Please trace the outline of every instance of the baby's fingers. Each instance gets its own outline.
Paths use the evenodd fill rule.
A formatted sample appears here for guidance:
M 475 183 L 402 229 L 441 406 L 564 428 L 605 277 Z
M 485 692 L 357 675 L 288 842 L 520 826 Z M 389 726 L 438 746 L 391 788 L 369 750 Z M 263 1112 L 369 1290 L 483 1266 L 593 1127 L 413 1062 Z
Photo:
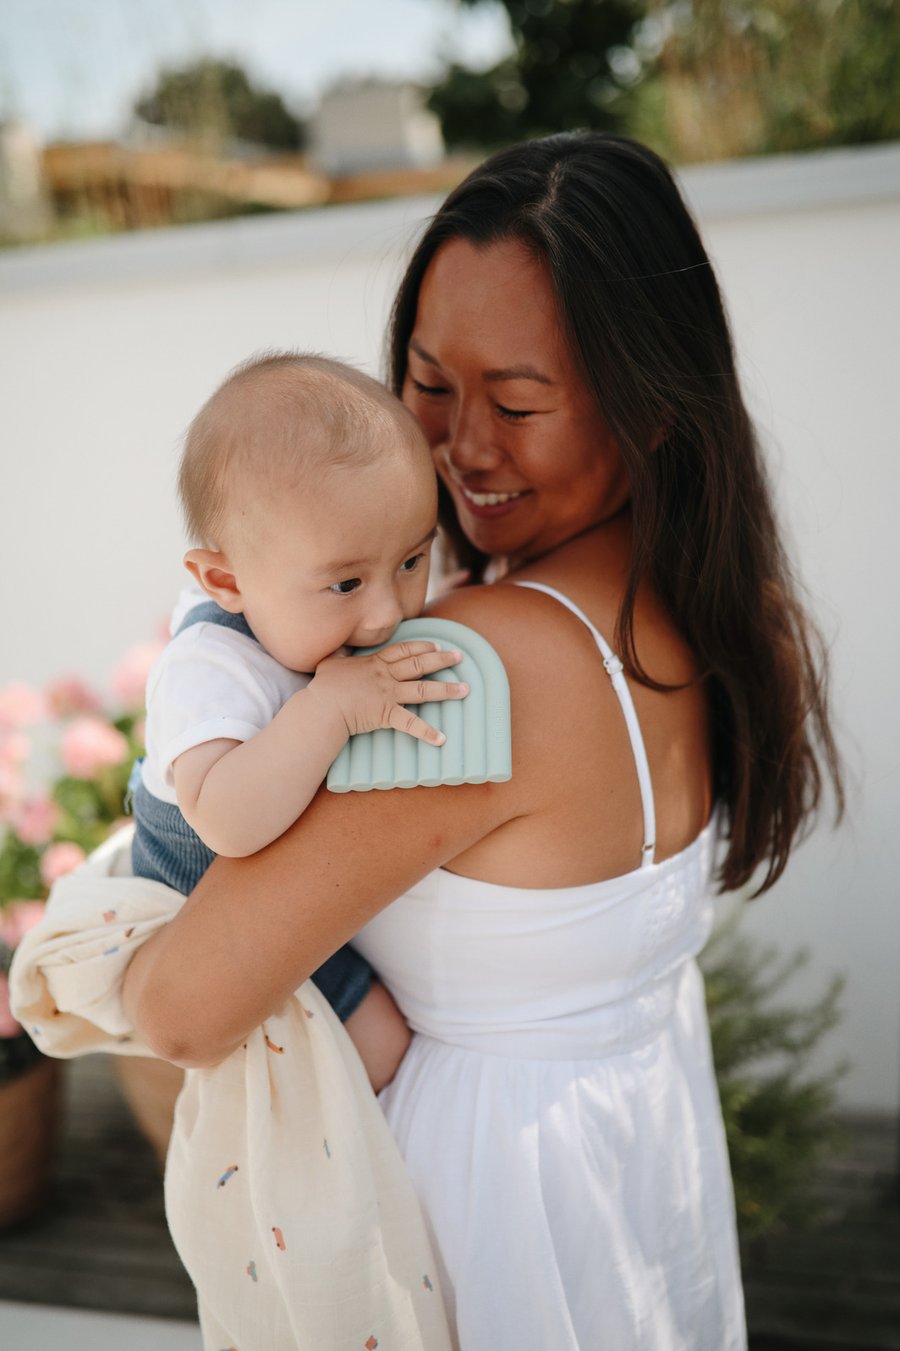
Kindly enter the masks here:
M 457 650 L 436 650 L 432 649 L 424 652 L 407 656 L 389 663 L 391 676 L 396 680 L 402 682 L 418 680 L 422 677 L 454 666 L 462 661 L 462 654 Z
M 395 729 L 401 731 L 435 746 L 442 746 L 446 739 L 444 734 L 427 723 L 408 709 L 398 705 L 391 710 L 389 717 L 389 725 Z
M 439 650 L 439 644 L 433 641 L 425 640 L 411 640 L 390 644 L 380 649 L 377 654 L 380 659 L 390 664 L 408 658 L 421 656 L 426 653 L 433 653 Z
M 406 705 L 449 700 L 462 699 L 469 693 L 469 684 L 463 683 L 424 680 L 399 683 L 393 690 L 394 697 L 401 703 Z

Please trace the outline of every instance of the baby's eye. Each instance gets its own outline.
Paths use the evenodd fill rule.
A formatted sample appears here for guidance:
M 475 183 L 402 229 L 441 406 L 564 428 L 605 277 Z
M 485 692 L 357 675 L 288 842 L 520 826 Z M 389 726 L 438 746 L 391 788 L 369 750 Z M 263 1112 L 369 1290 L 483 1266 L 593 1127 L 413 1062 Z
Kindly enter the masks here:
M 420 553 L 405 560 L 401 567 L 401 572 L 407 573 L 411 573 L 417 570 L 427 555 L 424 553 Z
M 352 578 L 341 581 L 330 586 L 329 590 L 336 594 L 345 595 L 350 594 L 356 590 L 361 584 L 361 579 L 357 578 Z

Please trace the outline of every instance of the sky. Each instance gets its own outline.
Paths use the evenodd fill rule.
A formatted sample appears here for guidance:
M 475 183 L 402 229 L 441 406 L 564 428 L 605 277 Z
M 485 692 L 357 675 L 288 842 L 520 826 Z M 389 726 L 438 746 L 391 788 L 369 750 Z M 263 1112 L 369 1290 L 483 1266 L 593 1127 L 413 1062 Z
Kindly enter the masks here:
M 481 69 L 497 62 L 511 47 L 506 13 L 500 4 L 488 3 L 469 10 L 452 0 L 0 0 L 0 120 L 24 120 L 42 140 L 110 138 L 125 129 L 134 100 L 151 87 L 161 66 L 181 65 L 206 54 L 234 59 L 260 84 L 277 90 L 296 113 L 308 112 L 323 89 L 339 77 L 369 75 L 429 80 L 451 59 Z

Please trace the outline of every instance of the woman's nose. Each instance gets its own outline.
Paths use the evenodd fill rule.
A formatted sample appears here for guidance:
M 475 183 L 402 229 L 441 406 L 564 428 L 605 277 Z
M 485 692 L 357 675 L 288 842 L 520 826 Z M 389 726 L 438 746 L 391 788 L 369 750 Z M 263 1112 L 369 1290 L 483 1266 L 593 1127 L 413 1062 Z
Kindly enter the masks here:
M 461 403 L 449 427 L 444 456 L 450 467 L 460 475 L 494 467 L 501 457 L 501 453 L 493 443 L 489 423 L 472 408 Z

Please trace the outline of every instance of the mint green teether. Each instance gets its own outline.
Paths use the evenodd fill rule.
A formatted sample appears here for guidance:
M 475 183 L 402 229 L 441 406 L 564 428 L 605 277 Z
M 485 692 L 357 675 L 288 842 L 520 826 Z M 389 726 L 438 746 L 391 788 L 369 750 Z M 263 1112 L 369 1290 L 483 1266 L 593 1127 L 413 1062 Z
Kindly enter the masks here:
M 485 639 L 467 627 L 449 620 L 422 618 L 402 622 L 388 642 L 427 640 L 462 653 L 462 661 L 450 670 L 438 672 L 425 678 L 447 682 L 466 681 L 471 690 L 463 700 L 429 703 L 413 708 L 422 719 L 445 734 L 446 742 L 438 748 L 390 728 L 353 736 L 339 754 L 327 774 L 327 788 L 334 792 L 507 781 L 511 776 L 510 702 L 507 677 L 500 658 Z

